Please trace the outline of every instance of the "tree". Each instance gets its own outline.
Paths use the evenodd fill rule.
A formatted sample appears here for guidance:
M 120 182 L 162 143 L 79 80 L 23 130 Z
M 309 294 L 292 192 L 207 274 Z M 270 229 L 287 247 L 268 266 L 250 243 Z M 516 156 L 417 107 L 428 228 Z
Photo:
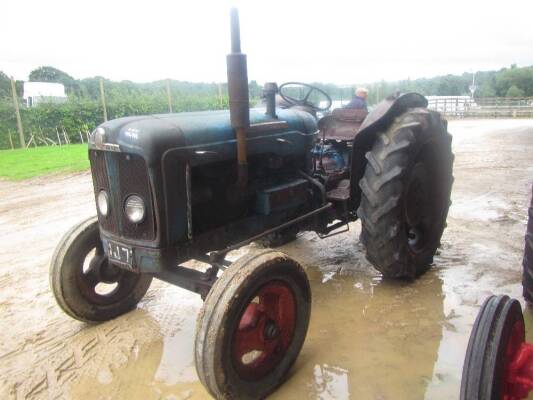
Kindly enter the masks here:
M 493 87 L 489 82 L 484 82 L 475 93 L 476 98 L 477 97 L 495 97 L 496 95 L 495 89 Z
M 10 79 L 7 75 L 0 71 L 0 98 L 6 98 L 11 97 L 11 88 Z
M 516 86 L 514 85 L 512 85 L 508 90 L 506 94 L 506 97 L 523 97 L 524 95 L 524 91 Z

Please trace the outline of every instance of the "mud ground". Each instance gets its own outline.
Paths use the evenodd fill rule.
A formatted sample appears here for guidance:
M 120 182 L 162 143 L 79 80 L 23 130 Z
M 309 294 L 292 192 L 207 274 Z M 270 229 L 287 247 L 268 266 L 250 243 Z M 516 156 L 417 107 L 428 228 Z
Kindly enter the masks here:
M 303 350 L 287 381 L 272 397 L 278 399 L 458 399 L 462 363 L 471 327 L 480 305 L 488 295 L 506 293 L 521 300 L 521 260 L 531 183 L 533 179 L 533 121 L 523 120 L 450 121 L 449 130 L 454 135 L 455 179 L 452 205 L 440 252 L 432 269 L 415 283 L 385 282 L 366 260 L 358 240 L 360 224 L 353 223 L 347 233 L 322 241 L 309 232 L 282 249 L 305 265 L 312 284 L 313 306 L 311 325 Z M 196 315 L 202 304 L 199 296 L 157 281 L 136 310 L 113 321 L 94 326 L 72 320 L 57 308 L 48 285 L 48 264 L 57 241 L 72 225 L 95 213 L 89 173 L 61 175 L 15 183 L 0 181 L 0 399 L 202 399 L 208 396 L 198 381 L 193 363 L 193 345 Z M 529 340 L 533 340 L 533 311 L 525 310 Z M 251 248 L 245 248 L 232 256 L 237 257 Z

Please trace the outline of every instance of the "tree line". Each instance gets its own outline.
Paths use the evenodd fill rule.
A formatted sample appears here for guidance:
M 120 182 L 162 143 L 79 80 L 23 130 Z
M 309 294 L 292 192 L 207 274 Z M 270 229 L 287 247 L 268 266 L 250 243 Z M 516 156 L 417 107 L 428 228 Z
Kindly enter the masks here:
M 168 112 L 167 85 L 172 99 L 172 108 L 174 112 L 216 109 L 228 108 L 227 87 L 226 83 L 197 83 L 173 80 L 163 80 L 147 83 L 137 83 L 129 81 L 118 82 L 104 79 L 107 113 L 109 119 L 132 115 L 153 114 Z M 31 108 L 21 107 L 21 117 L 26 132 L 42 132 L 46 135 L 54 135 L 55 130 L 59 127 L 67 132 L 75 142 L 79 131 L 91 130 L 104 120 L 99 87 L 100 77 L 76 79 L 65 72 L 45 65 L 34 70 L 29 75 L 29 81 L 56 82 L 64 84 L 68 100 L 64 103 L 43 103 Z M 325 90 L 335 100 L 346 100 L 352 98 L 355 86 L 366 86 L 369 90 L 369 104 L 374 104 L 395 91 L 415 91 L 425 95 L 457 96 L 470 94 L 469 87 L 472 82 L 472 73 L 464 73 L 460 75 L 447 75 L 430 78 L 410 79 L 393 82 L 384 81 L 358 84 L 349 87 L 332 84 L 313 83 Z M 495 71 L 483 71 L 475 73 L 476 88 L 475 97 L 512 97 L 533 96 L 533 66 L 523 67 L 512 66 Z M 12 132 L 16 143 L 16 120 L 11 97 L 11 84 L 8 76 L 0 71 L 0 148 L 9 148 L 8 132 Z M 256 81 L 250 81 L 250 97 L 253 104 L 260 99 L 262 88 Z M 22 98 L 23 82 L 16 81 L 16 90 L 20 102 Z

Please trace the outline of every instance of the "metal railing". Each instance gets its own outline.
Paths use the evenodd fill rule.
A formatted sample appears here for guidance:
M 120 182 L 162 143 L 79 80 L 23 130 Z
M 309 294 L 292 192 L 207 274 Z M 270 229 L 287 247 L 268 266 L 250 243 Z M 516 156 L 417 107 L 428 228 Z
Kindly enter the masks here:
M 533 97 L 501 98 L 502 97 L 482 98 L 475 98 L 473 99 L 468 96 L 427 96 L 428 102 L 428 108 L 439 112 L 448 117 L 463 118 L 533 118 Z

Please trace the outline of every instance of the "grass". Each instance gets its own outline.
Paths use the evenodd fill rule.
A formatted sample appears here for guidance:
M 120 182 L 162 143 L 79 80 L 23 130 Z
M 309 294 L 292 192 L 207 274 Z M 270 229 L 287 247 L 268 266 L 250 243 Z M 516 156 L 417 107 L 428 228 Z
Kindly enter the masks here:
M 27 149 L 4 150 L 0 150 L 0 177 L 12 180 L 20 180 L 60 172 L 73 172 L 85 170 L 89 168 L 88 152 L 86 144 L 71 144 L 73 145 L 55 146 L 31 147 Z

